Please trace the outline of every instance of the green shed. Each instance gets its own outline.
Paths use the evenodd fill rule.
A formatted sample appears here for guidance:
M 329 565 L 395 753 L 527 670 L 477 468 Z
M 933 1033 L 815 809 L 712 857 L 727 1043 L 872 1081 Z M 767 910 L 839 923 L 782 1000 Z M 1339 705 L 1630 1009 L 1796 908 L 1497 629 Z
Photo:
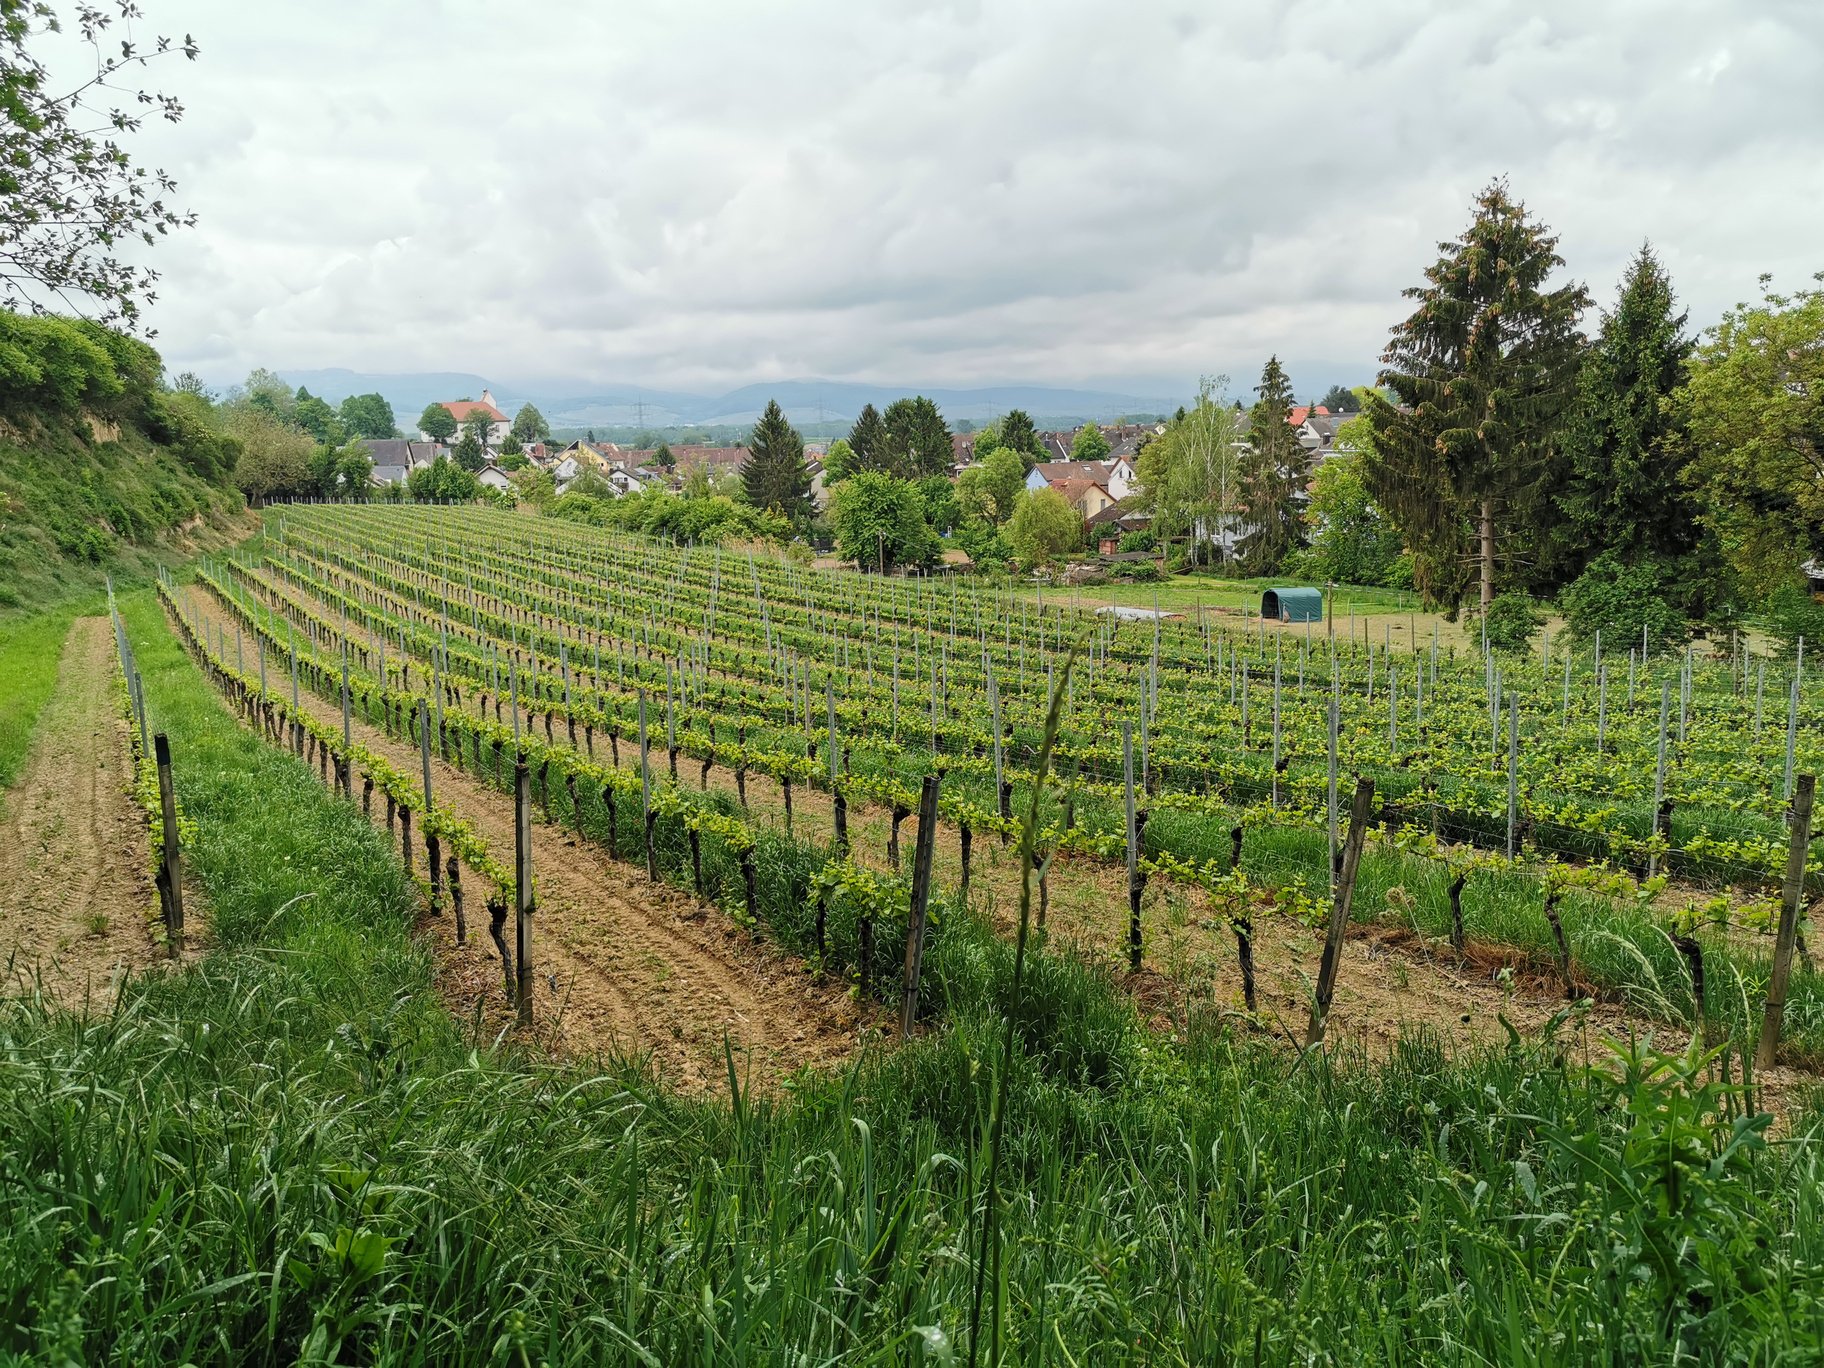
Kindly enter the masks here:
M 1268 589 L 1264 592 L 1261 603 L 1261 617 L 1287 622 L 1322 622 L 1324 613 L 1322 590 L 1314 588 L 1284 587 Z

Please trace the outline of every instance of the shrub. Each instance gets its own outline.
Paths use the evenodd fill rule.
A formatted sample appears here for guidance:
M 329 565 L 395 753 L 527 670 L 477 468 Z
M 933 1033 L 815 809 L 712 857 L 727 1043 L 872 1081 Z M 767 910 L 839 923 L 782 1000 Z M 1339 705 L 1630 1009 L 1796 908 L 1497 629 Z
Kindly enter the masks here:
M 1484 630 L 1490 646 L 1496 650 L 1509 651 L 1523 650 L 1541 621 L 1533 601 L 1525 592 L 1509 591 L 1494 598 L 1486 612 Z
M 1164 577 L 1158 564 L 1153 561 L 1120 562 L 1111 569 L 1112 575 L 1117 578 L 1134 582 L 1156 582 Z
M 1777 589 L 1769 598 L 1765 615 L 1768 633 L 1782 656 L 1790 657 L 1795 654 L 1797 643 L 1801 637 L 1816 647 L 1824 644 L 1824 606 L 1806 589 L 1796 584 L 1788 584 Z
M 1157 538 L 1149 528 L 1122 533 L 1117 542 L 1117 551 L 1123 554 L 1137 553 L 1154 551 L 1157 546 Z
M 1649 557 L 1627 565 L 1611 552 L 1598 557 L 1560 596 L 1560 606 L 1573 638 L 1589 640 L 1600 630 L 1618 644 L 1641 641 L 1644 632 L 1650 651 L 1663 651 L 1683 642 L 1690 634 L 1690 623 L 1674 600 L 1674 580 L 1666 563 Z

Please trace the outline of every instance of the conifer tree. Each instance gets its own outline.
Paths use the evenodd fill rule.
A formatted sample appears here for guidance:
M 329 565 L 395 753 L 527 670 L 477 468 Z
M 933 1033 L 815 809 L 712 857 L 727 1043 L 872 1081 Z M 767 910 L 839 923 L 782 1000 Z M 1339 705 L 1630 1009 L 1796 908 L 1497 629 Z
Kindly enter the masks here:
M 1695 341 L 1684 333 L 1686 315 L 1678 311 L 1670 279 L 1648 245 L 1643 246 L 1623 278 L 1614 310 L 1604 315 L 1601 328 L 1581 367 L 1576 399 L 1562 439 L 1563 478 L 1553 500 L 1563 516 L 1557 538 L 1567 579 L 1607 549 L 1630 561 L 1646 556 L 1676 558 L 1694 550 L 1699 539 L 1701 507 L 1683 479 L 1691 452 L 1671 396 L 1684 381 Z
M 1241 492 L 1249 529 L 1237 547 L 1244 568 L 1248 574 L 1266 574 L 1278 570 L 1289 553 L 1305 544 L 1301 502 L 1308 466 L 1308 455 L 1288 419 L 1292 403 L 1291 385 L 1275 355 L 1266 364 L 1250 416 L 1247 447 L 1241 457 Z
M 1543 485 L 1548 453 L 1575 389 L 1582 351 L 1577 322 L 1588 303 L 1587 290 L 1575 283 L 1548 289 L 1548 279 L 1563 263 L 1556 250 L 1557 238 L 1496 180 L 1477 195 L 1474 220 L 1457 240 L 1440 244 L 1441 258 L 1426 271 L 1426 283 L 1404 291 L 1419 307 L 1393 330 L 1380 378 L 1399 403 L 1371 394 L 1367 410 L 1375 435 L 1366 477 L 1373 497 L 1392 517 L 1415 555 L 1415 578 L 1431 598 L 1454 606 L 1477 581 L 1483 610 L 1494 600 L 1498 553 L 1509 565 L 1524 552 L 1549 504 Z
M 751 433 L 748 457 L 740 472 L 746 500 L 758 509 L 775 513 L 798 525 L 808 521 L 812 510 L 811 497 L 812 479 L 805 460 L 802 436 L 788 423 L 776 400 L 771 400 Z
M 1038 437 L 1033 420 L 1024 410 L 1012 409 L 1001 422 L 999 446 L 1019 452 L 1028 472 L 1036 462 L 1045 459 L 1045 449 Z
M 879 413 L 872 403 L 864 405 L 847 439 L 852 455 L 846 467 L 850 472 L 885 469 L 887 441 L 885 428 Z
M 891 403 L 883 418 L 887 459 L 883 468 L 900 478 L 915 479 L 946 472 L 951 462 L 953 450 L 950 431 L 934 401 L 921 395 Z

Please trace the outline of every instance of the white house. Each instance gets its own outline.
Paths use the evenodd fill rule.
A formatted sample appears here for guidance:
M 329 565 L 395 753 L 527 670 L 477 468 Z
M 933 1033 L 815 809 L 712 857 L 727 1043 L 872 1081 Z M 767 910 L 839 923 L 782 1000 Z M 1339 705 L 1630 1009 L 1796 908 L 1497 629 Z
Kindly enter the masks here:
M 483 487 L 503 491 L 512 489 L 512 482 L 507 472 L 490 462 L 476 473 L 476 479 Z
M 485 412 L 489 419 L 489 427 L 484 447 L 491 451 L 498 448 L 510 433 L 511 421 L 495 405 L 491 391 L 483 389 L 481 401 L 462 400 L 442 402 L 442 407 L 449 411 L 457 423 L 459 436 L 462 425 L 477 411 Z M 430 441 L 430 434 L 420 431 L 420 437 Z
M 1100 461 L 1054 461 L 1037 463 L 1026 478 L 1026 488 L 1033 493 L 1061 481 L 1090 481 L 1102 486 L 1115 501 L 1125 499 L 1137 482 L 1132 460 L 1124 455 Z

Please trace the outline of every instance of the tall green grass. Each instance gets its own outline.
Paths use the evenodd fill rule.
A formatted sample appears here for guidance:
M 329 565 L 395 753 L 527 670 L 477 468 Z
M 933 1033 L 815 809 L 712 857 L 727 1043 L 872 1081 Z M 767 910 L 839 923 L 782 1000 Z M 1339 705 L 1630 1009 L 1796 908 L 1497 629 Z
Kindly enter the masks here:
M 0 619 L 0 791 L 9 786 L 17 777 L 29 748 L 37 716 L 55 688 L 63 646 L 77 609 L 73 604 L 29 618 Z M 92 611 L 100 605 L 91 604 L 86 606 Z
M 685 1100 L 632 1064 L 557 1068 L 474 1039 L 437 1004 L 427 954 L 412 941 L 409 886 L 379 837 L 286 755 L 264 748 L 210 699 L 143 596 L 125 604 L 153 711 L 172 738 L 185 805 L 202 830 L 192 862 L 211 905 L 215 944 L 202 964 L 131 986 L 108 1016 L 78 1022 L 26 997 L 0 1009 L 0 1362 L 808 1364 L 960 1362 L 982 1205 L 983 1146 L 1007 948 L 987 936 L 947 938 L 948 1024 L 916 1043 L 768 1094 Z M 1620 1085 L 1581 1078 L 1544 1050 L 1511 1049 L 1451 1064 L 1426 1040 L 1407 1040 L 1388 1061 L 1290 1057 L 1242 1038 L 1156 1036 L 1092 969 L 1042 953 L 1029 960 L 1006 1111 L 998 1297 L 1006 1363 L 1482 1363 L 1805 1362 L 1824 1339 L 1824 1167 L 1810 1130 L 1772 1150 L 1732 1131 L 1717 1099 L 1642 1060 Z

